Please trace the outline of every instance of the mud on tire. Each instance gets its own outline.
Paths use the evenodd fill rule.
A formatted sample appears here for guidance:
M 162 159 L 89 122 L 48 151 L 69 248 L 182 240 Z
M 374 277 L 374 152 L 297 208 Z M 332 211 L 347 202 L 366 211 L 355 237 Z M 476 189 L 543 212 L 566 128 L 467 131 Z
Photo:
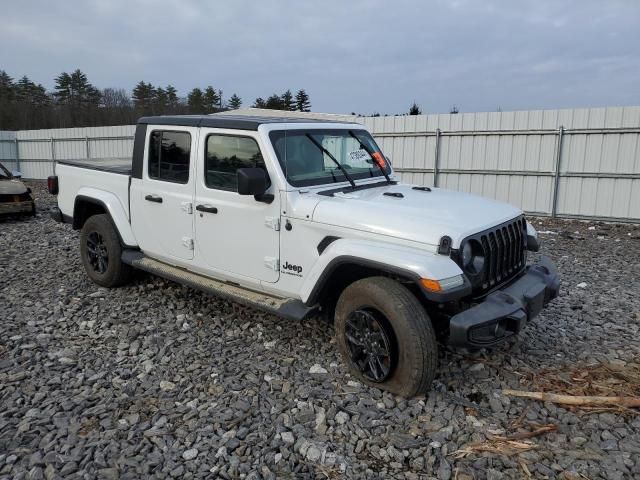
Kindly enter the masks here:
M 122 246 L 118 234 L 109 216 L 105 214 L 90 216 L 84 224 L 81 231 L 80 242 L 81 259 L 87 274 L 94 283 L 104 287 L 114 287 L 122 285 L 128 282 L 132 273 L 132 267 L 121 262 Z
M 384 277 L 371 277 L 354 282 L 343 291 L 336 306 L 335 317 L 336 340 L 341 354 L 355 376 L 362 382 L 404 397 L 411 397 L 425 393 L 429 390 L 437 370 L 438 355 L 436 338 L 430 318 L 421 304 L 409 290 L 397 281 Z M 360 339 L 364 341 L 365 334 L 358 336 L 354 343 L 354 335 L 353 324 L 358 322 L 358 316 L 366 319 L 368 315 L 375 317 L 369 322 L 374 324 L 376 331 L 384 330 L 384 335 L 375 332 L 376 338 L 383 338 L 390 354 L 389 369 L 382 369 L 386 374 L 375 380 L 369 372 L 363 372 L 362 364 L 368 364 L 359 359 L 363 358 L 359 351 Z M 369 344 L 367 351 L 377 350 L 379 346 Z M 354 348 L 357 354 L 354 360 Z

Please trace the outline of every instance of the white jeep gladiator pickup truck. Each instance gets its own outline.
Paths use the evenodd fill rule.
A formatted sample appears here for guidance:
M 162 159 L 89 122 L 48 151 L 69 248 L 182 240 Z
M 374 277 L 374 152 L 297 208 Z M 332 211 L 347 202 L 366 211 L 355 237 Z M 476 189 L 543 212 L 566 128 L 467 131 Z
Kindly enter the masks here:
M 364 382 L 406 397 L 427 392 L 436 373 L 438 342 L 473 348 L 487 347 L 517 334 L 559 292 L 559 279 L 554 263 L 543 257 L 539 264 L 527 266 L 527 250 L 538 250 L 537 234 L 519 209 L 496 201 L 442 189 L 402 184 L 395 180 L 392 167 L 368 131 L 360 124 L 283 118 L 228 116 L 165 116 L 140 118 L 136 129 L 132 162 L 126 165 L 88 164 L 57 161 L 55 176 L 49 178 L 49 191 L 58 195 L 54 217 L 80 230 L 80 255 L 89 278 L 101 286 L 114 287 L 126 283 L 133 269 L 143 270 L 267 312 L 298 320 L 320 310 L 333 317 L 338 348 L 355 375 Z

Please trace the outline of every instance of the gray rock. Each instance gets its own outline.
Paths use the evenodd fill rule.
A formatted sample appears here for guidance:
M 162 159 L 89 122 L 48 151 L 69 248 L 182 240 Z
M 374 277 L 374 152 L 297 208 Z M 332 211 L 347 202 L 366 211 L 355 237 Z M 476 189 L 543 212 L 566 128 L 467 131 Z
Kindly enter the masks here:
M 285 432 L 281 432 L 281 437 L 284 443 L 289 445 L 293 445 L 295 441 L 295 438 L 292 432 L 286 431 Z
M 318 462 L 320 459 L 322 455 L 322 451 L 317 447 L 312 445 L 313 446 L 310 446 L 306 453 L 306 458 L 311 462 Z
M 309 369 L 309 373 L 314 374 L 325 374 L 329 372 L 323 367 L 319 364 L 315 364 Z
M 183 452 L 182 457 L 187 461 L 195 459 L 198 455 L 198 453 L 199 453 L 197 449 L 193 448 L 194 449 L 190 449 Z
M 349 416 L 346 412 L 342 411 L 340 411 L 334 416 L 335 420 L 338 425 L 343 425 L 349 420 Z
M 161 380 L 159 385 L 161 390 L 166 391 L 171 391 L 175 390 L 176 386 L 175 383 L 169 381 L 163 380 Z

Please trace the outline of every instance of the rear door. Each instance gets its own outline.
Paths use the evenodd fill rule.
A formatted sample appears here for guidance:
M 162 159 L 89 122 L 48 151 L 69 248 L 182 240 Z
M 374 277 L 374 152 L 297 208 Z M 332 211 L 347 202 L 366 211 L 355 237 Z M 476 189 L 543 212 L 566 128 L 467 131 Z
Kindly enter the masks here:
M 237 168 L 253 167 L 266 168 L 256 132 L 239 132 L 231 130 L 215 130 L 203 128 L 200 133 L 200 156 L 203 161 L 199 163 L 194 204 L 196 245 L 194 266 L 206 272 L 215 271 L 224 276 L 249 281 L 276 282 L 279 277 L 279 228 L 280 198 L 277 194 L 271 203 L 264 203 L 249 195 L 237 194 Z
M 142 251 L 148 255 L 175 263 L 186 263 L 194 257 L 193 242 L 193 202 L 195 179 L 194 160 L 197 147 L 198 131 L 197 127 L 169 126 L 161 126 L 155 127 L 150 125 L 147 129 L 146 145 L 143 166 L 142 179 L 132 179 L 130 193 L 132 226 Z

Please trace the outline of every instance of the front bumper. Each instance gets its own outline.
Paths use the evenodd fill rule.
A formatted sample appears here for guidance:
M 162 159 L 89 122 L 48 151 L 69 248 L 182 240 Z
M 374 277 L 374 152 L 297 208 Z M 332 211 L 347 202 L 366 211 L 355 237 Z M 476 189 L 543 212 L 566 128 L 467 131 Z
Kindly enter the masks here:
M 449 344 L 456 346 L 477 347 L 485 347 L 502 341 L 518 333 L 531 320 L 538 315 L 543 308 L 558 295 L 560 282 L 556 267 L 547 257 L 542 257 L 541 261 L 537 264 L 527 267 L 526 273 L 509 285 L 488 295 L 483 302 L 451 317 L 449 328 Z
M 12 214 L 32 213 L 35 209 L 35 205 L 33 200 L 26 200 L 28 201 L 12 202 L 4 202 L 0 203 L 0 215 L 7 214 L 7 215 Z

